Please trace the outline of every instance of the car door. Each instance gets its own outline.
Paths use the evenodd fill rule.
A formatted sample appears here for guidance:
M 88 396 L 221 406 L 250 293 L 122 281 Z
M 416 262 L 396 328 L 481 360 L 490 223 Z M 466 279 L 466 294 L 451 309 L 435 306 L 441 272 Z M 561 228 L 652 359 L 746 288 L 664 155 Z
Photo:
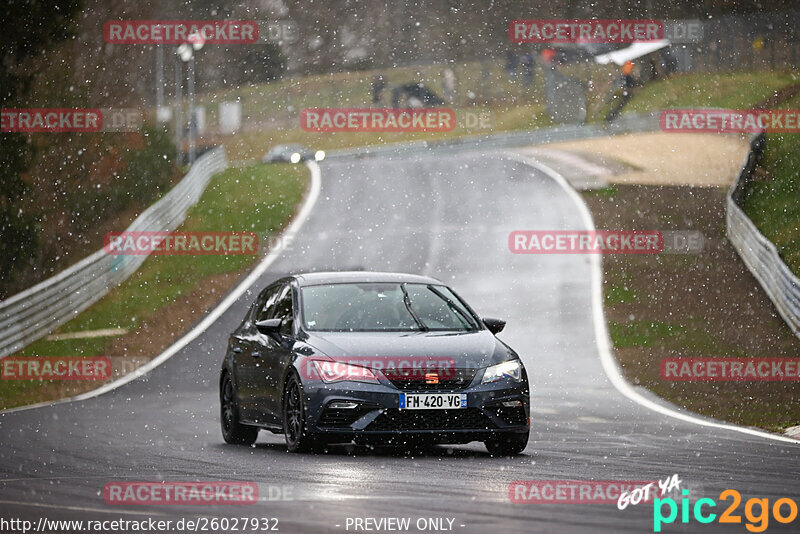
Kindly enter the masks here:
M 250 420 L 252 415 L 252 393 L 247 386 L 249 381 L 247 375 L 249 371 L 250 358 L 249 354 L 250 346 L 247 334 L 248 326 L 252 321 L 264 293 L 263 291 L 251 306 L 242 322 L 230 336 L 229 341 L 228 352 L 232 360 L 232 376 L 235 387 L 240 417 L 245 420 Z
M 262 380 L 263 372 L 263 361 L 265 337 L 255 328 L 255 323 L 268 317 L 274 307 L 283 285 L 275 284 L 265 289 L 260 295 L 248 319 L 232 337 L 231 342 L 233 347 L 237 381 L 237 390 L 240 411 L 243 419 L 254 422 L 263 422 L 271 419 L 265 416 L 260 399 L 263 394 Z
M 294 293 L 291 283 L 287 283 L 281 289 L 273 307 L 268 311 L 268 319 L 278 319 L 282 320 L 280 333 L 272 336 L 261 334 L 264 348 L 261 365 L 258 370 L 259 374 L 260 394 L 258 398 L 260 411 L 270 415 L 273 422 L 280 424 L 282 420 L 282 383 L 286 368 L 291 362 L 294 337 Z

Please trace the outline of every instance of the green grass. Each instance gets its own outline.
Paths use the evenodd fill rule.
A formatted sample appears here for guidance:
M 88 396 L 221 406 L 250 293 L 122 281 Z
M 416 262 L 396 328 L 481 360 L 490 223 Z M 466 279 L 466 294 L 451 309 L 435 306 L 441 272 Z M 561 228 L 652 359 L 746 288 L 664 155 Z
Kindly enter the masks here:
M 232 160 L 258 159 L 272 144 L 294 142 L 325 150 L 416 140 L 449 138 L 475 134 L 541 128 L 552 124 L 545 111 L 544 72 L 537 66 L 532 86 L 524 87 L 519 78 L 510 79 L 504 69 L 502 60 L 445 65 L 441 64 L 291 77 L 272 82 L 200 95 L 197 101 L 206 107 L 211 124 L 215 123 L 219 103 L 225 101 L 241 101 L 244 123 L 264 125 L 224 139 Z M 304 132 L 299 127 L 300 111 L 313 107 L 371 107 L 371 82 L 376 74 L 383 74 L 389 83 L 383 94 L 382 106 L 390 105 L 392 86 L 415 81 L 422 82 L 440 96 L 444 94 L 442 83 L 445 67 L 454 71 L 457 82 L 454 102 L 445 106 L 454 108 L 459 116 L 459 126 L 452 132 L 422 133 L 324 133 Z M 636 112 L 686 106 L 746 107 L 766 98 L 775 90 L 800 80 L 795 73 L 766 71 L 762 72 L 708 73 L 678 75 L 637 88 L 632 99 L 622 112 Z M 618 74 L 618 67 L 581 64 L 564 67 L 562 73 L 581 80 L 588 88 L 589 115 L 594 121 L 602 118 L 611 84 Z M 467 111 L 492 113 L 492 129 L 466 129 L 460 116 Z
M 307 181 L 305 167 L 289 165 L 259 165 L 242 168 L 231 168 L 213 178 L 197 205 L 190 210 L 180 231 L 252 231 L 258 233 L 261 247 L 267 236 L 273 235 L 287 224 L 303 196 Z M 259 255 L 164 256 L 150 256 L 136 273 L 94 305 L 56 331 L 60 333 L 112 328 L 132 329 L 151 318 L 163 307 L 190 292 L 209 276 L 238 271 L 255 262 Z M 30 356 L 90 356 L 105 355 L 109 337 L 52 341 L 39 339 L 17 354 Z M 0 407 L 5 408 L 37 401 L 41 388 L 56 387 L 48 381 L 0 381 Z
M 619 191 L 617 187 L 613 185 L 609 185 L 601 188 L 584 190 L 580 192 L 586 196 L 595 196 L 607 198 L 612 198 L 618 195 Z
M 786 327 L 756 350 L 736 344 L 733 336 L 727 335 L 719 317 L 702 318 L 685 315 L 679 320 L 664 316 L 654 300 L 637 301 L 637 289 L 645 298 L 651 294 L 644 290 L 652 281 L 648 274 L 638 269 L 632 257 L 624 269 L 612 269 L 606 279 L 605 304 L 616 321 L 609 321 L 609 331 L 628 379 L 649 389 L 656 394 L 687 409 L 720 419 L 777 432 L 797 423 L 796 383 L 754 383 L 668 382 L 659 377 L 659 358 L 669 355 L 689 356 L 764 357 L 775 356 L 776 345 L 797 342 Z M 777 245 L 786 262 L 796 273 L 800 275 L 800 134 L 769 134 L 762 167 L 769 179 L 756 181 L 745 203 L 745 210 L 765 235 Z M 708 74 L 685 75 L 657 82 L 636 90 L 624 113 L 686 107 L 706 107 L 749 108 L 773 95 L 777 90 L 800 82 L 800 77 L 787 73 L 758 72 L 754 73 Z M 703 256 L 667 255 L 657 258 L 661 274 L 691 269 L 714 269 L 714 262 L 733 261 L 720 257 L 712 261 L 705 252 Z M 695 200 L 690 197 L 687 202 L 669 206 L 659 206 L 659 217 L 667 227 L 677 227 Z M 602 191 L 594 194 L 583 192 L 586 196 L 617 204 L 618 208 L 634 211 L 640 208 L 634 203 L 621 202 L 616 193 Z M 800 97 L 774 107 L 798 109 Z M 721 236 L 725 233 L 724 218 L 714 230 Z M 623 319 L 633 312 L 637 313 L 635 321 Z M 695 289 L 702 294 L 708 287 L 699 286 Z
M 683 353 L 710 354 L 723 351 L 729 356 L 746 356 L 741 350 L 724 342 L 717 336 L 707 330 L 704 323 L 700 321 L 689 319 L 682 324 L 676 324 L 653 320 L 641 319 L 625 322 L 609 321 L 609 333 L 616 348 L 643 347 L 658 347 Z
M 305 190 L 306 177 L 304 167 L 288 165 L 256 165 L 244 168 L 230 168 L 213 179 L 200 200 L 189 212 L 180 230 L 189 232 L 204 231 L 252 231 L 258 233 L 262 246 L 265 237 L 280 229 L 291 217 Z M 137 272 L 107 296 L 76 319 L 64 325 L 58 332 L 84 331 L 105 328 L 134 328 L 160 308 L 193 289 L 205 277 L 239 270 L 254 262 L 256 255 L 215 255 L 177 256 L 163 255 L 149 257 Z M 26 354 L 42 354 L 37 342 L 24 349 Z M 74 351 L 74 340 L 54 342 Z M 67 355 L 62 351 L 58 351 L 56 355 Z
M 744 210 L 766 237 L 775 244 L 785 262 L 796 275 L 800 276 L 800 133 L 786 133 L 782 134 L 768 134 L 762 167 L 766 172 L 766 176 L 752 184 L 744 202 Z M 779 107 L 797 109 L 800 105 L 800 96 Z
M 777 90 L 788 85 L 800 82 L 800 77 L 795 73 L 786 72 L 764 71 L 766 72 L 705 73 L 681 75 L 653 82 L 635 90 L 632 98 L 622 112 L 630 113 L 687 107 L 747 108 L 769 97 Z
M 637 113 L 667 109 L 686 108 L 726 108 L 737 109 L 748 108 L 766 99 L 779 89 L 800 81 L 800 77 L 796 73 L 772 71 L 752 72 L 702 73 L 678 74 L 665 79 L 653 81 L 632 90 L 632 97 L 622 110 L 622 113 Z M 608 98 L 609 89 L 600 89 L 591 94 L 589 100 L 589 122 L 602 122 L 613 105 Z M 598 87 L 605 87 L 602 72 L 598 71 L 592 74 L 598 82 Z M 614 71 L 605 74 L 611 80 L 618 73 Z M 621 98 L 621 90 L 617 88 L 615 94 Z
M 491 106 L 515 103 L 543 103 L 544 83 L 541 70 L 537 69 L 533 85 L 525 88 L 518 80 L 510 80 L 499 62 L 468 62 L 459 64 L 418 66 L 313 75 L 298 77 L 288 77 L 274 82 L 236 88 L 198 96 L 198 101 L 207 107 L 211 118 L 215 118 L 218 103 L 224 101 L 241 101 L 244 120 L 257 121 L 276 121 L 279 127 L 282 120 L 290 119 L 297 123 L 301 109 L 313 107 L 362 107 L 371 105 L 371 82 L 375 75 L 381 73 L 389 83 L 383 93 L 383 105 L 391 105 L 391 86 L 412 82 L 420 82 L 440 96 L 445 96 L 442 84 L 444 70 L 449 67 L 455 74 L 457 84 L 453 107 Z
M 209 110 L 210 122 L 214 123 L 219 101 L 241 101 L 244 122 L 264 126 L 222 139 L 231 160 L 249 160 L 260 158 L 272 145 L 282 143 L 297 143 L 317 149 L 329 150 L 421 140 L 436 140 L 506 131 L 534 129 L 553 125 L 544 106 L 544 75 L 537 67 L 533 85 L 525 88 L 519 79 L 511 81 L 499 62 L 471 62 L 457 65 L 433 65 L 306 76 L 202 95 L 199 99 Z M 444 96 L 442 81 L 444 68 L 451 68 L 455 73 L 457 84 L 454 102 L 444 105 L 456 111 L 457 127 L 449 132 L 368 133 L 362 132 L 338 132 L 328 133 L 306 132 L 299 127 L 300 111 L 313 107 L 344 107 L 355 108 L 372 106 L 371 80 L 378 73 L 384 74 L 390 86 L 417 81 L 422 82 L 439 96 Z M 488 113 L 491 118 L 491 128 L 466 127 L 465 113 Z M 391 106 L 391 87 L 384 90 L 382 106 Z
M 259 158 L 275 143 L 297 143 L 317 149 L 329 150 L 421 140 L 445 139 L 471 135 L 542 128 L 553 125 L 545 110 L 544 73 L 537 66 L 533 86 L 525 87 L 518 80 L 510 80 L 500 62 L 488 63 L 471 62 L 450 66 L 458 80 L 455 101 L 447 106 L 456 109 L 458 126 L 452 132 L 370 133 L 337 132 L 333 133 L 305 132 L 299 128 L 299 114 L 303 109 L 313 107 L 369 107 L 371 103 L 371 81 L 376 73 L 382 73 L 392 85 L 419 80 L 441 96 L 444 65 L 436 65 L 306 76 L 202 95 L 199 100 L 209 109 L 210 122 L 214 123 L 218 102 L 236 100 L 242 103 L 244 122 L 264 124 L 263 128 L 243 132 L 223 140 L 232 160 L 249 160 Z M 696 74 L 678 75 L 637 88 L 632 99 L 624 109 L 624 113 L 692 106 L 715 107 L 747 107 L 770 96 L 775 90 L 800 80 L 796 74 L 785 72 L 751 72 L 747 73 Z M 619 72 L 616 68 L 596 65 L 572 65 L 563 69 L 565 74 L 582 80 L 590 90 L 588 94 L 589 115 L 592 120 L 601 120 L 607 107 L 606 99 L 613 80 Z M 492 127 L 487 129 L 465 127 L 462 115 L 467 112 L 492 114 Z M 390 105 L 390 89 L 385 89 L 383 105 Z
M 767 134 L 767 143 L 762 166 L 767 178 L 754 182 L 745 200 L 744 210 L 766 237 L 776 244 L 783 259 L 796 275 L 800 275 L 800 133 Z M 714 74 L 697 74 L 678 76 L 649 84 L 636 90 L 624 113 L 630 113 L 682 107 L 717 107 L 737 109 L 746 109 L 766 99 L 783 87 L 800 83 L 800 74 L 789 72 L 773 72 L 769 71 Z M 774 107 L 796 109 L 800 106 L 800 97 L 795 97 Z
M 687 327 L 656 321 L 639 320 L 623 323 L 609 321 L 609 333 L 616 348 L 639 347 L 647 347 L 665 344 L 670 337 L 677 341 L 682 341 L 687 336 Z
M 617 304 L 621 304 L 635 302 L 637 298 L 636 292 L 626 285 L 612 285 L 605 290 L 604 297 L 604 301 L 607 306 Z

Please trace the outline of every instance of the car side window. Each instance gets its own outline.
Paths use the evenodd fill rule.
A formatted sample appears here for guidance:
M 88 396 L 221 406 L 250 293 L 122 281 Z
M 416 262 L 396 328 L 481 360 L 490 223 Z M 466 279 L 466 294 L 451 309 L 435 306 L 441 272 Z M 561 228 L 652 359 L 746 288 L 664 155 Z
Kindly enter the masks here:
M 293 335 L 293 322 L 294 316 L 293 311 L 292 292 L 292 288 L 290 284 L 287 284 L 280 292 L 270 318 L 275 318 L 283 320 L 280 331 L 281 334 L 289 336 Z
M 276 303 L 282 291 L 281 290 L 284 286 L 279 285 L 272 288 L 268 288 L 265 292 L 263 303 L 257 313 L 255 320 L 256 322 L 272 318 Z

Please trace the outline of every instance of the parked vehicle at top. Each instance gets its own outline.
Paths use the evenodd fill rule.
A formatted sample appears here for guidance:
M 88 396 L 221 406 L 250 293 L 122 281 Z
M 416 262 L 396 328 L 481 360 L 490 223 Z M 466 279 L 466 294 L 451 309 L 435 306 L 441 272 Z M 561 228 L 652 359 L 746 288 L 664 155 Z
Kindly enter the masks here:
M 418 108 L 443 106 L 446 102 L 421 82 L 413 82 L 394 87 L 392 90 L 392 108 Z

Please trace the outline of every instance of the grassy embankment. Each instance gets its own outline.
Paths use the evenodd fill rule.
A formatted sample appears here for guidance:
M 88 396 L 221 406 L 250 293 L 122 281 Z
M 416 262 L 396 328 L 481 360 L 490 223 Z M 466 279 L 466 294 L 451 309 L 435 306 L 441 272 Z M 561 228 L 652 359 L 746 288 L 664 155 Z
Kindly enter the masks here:
M 91 307 L 57 330 L 56 334 L 111 329 L 125 329 L 131 333 L 121 337 L 102 337 L 56 340 L 41 339 L 20 351 L 18 355 L 41 356 L 112 356 L 112 364 L 122 364 L 125 357 L 140 362 L 151 357 L 183 331 L 220 297 L 261 255 L 150 256 L 137 272 Z M 191 209 L 180 231 L 252 231 L 258 233 L 261 247 L 288 223 L 301 200 L 307 185 L 306 167 L 287 165 L 259 165 L 241 168 L 231 168 L 213 178 L 197 205 Z M 73 395 L 96 387 L 98 383 L 71 381 L 30 381 L 4 380 L 0 383 L 0 409 Z
M 628 379 L 683 407 L 714 417 L 776 431 L 800 423 L 800 408 L 795 400 L 800 392 L 797 382 L 673 382 L 660 379 L 658 362 L 665 357 L 796 357 L 800 352 L 800 343 L 776 313 L 725 237 L 725 188 L 617 185 L 585 194 L 600 227 L 665 228 L 679 230 L 701 230 L 707 241 L 701 255 L 682 255 L 605 257 L 605 302 L 612 342 Z M 796 273 L 800 264 L 800 209 L 798 185 L 800 170 L 800 136 L 796 134 L 769 134 L 763 168 L 765 178 L 756 183 L 745 207 L 748 213 L 767 236 L 775 242 Z M 764 103 L 782 89 L 799 82 L 798 78 L 788 73 L 764 73 L 701 74 L 680 76 L 639 89 L 624 112 L 632 112 L 685 107 L 722 107 L 743 109 Z M 770 107 L 800 107 L 797 96 Z

